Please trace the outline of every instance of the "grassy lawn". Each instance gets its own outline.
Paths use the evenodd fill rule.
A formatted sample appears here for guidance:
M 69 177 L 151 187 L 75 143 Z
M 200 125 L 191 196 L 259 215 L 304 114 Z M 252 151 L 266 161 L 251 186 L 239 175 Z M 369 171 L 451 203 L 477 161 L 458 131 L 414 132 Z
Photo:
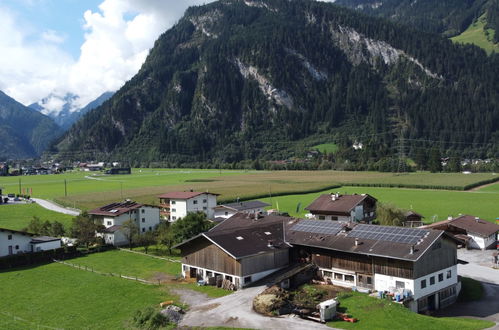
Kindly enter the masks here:
M 0 205 L 0 227 L 9 229 L 18 230 L 25 228 L 35 215 L 43 221 L 58 221 L 64 224 L 67 229 L 71 223 L 73 216 L 62 214 L 45 209 L 36 204 L 10 204 L 5 205 Z
M 116 250 L 104 252 L 91 254 L 67 261 L 71 263 L 89 267 L 101 272 L 119 274 L 128 276 L 137 277 L 148 280 L 153 279 L 156 274 L 160 273 L 174 276 L 181 274 L 181 264 L 138 254 Z
M 486 192 L 499 193 L 499 183 L 494 183 L 496 184 L 492 184 L 481 188 L 477 191 L 483 192 Z
M 478 20 L 470 25 L 464 32 L 459 35 L 450 39 L 457 43 L 474 44 L 484 49 L 489 55 L 492 51 L 499 52 L 499 44 L 495 44 L 492 42 L 495 31 L 492 29 L 487 30 L 489 36 L 486 35 L 485 30 L 486 18 L 486 14 L 483 14 Z
M 367 193 L 373 196 L 383 203 L 391 203 L 398 207 L 406 209 L 412 209 L 425 216 L 425 221 L 428 222 L 436 221 L 445 219 L 450 215 L 456 216 L 460 213 L 474 215 L 493 222 L 499 215 L 499 192 L 495 193 L 483 193 L 480 191 L 456 191 L 434 190 L 403 189 L 389 188 L 353 187 L 345 186 L 337 189 L 323 191 L 316 193 L 293 195 L 261 199 L 283 212 L 287 212 L 293 216 L 302 216 L 308 212 L 303 209 L 307 206 L 316 198 L 322 194 L 339 191 L 341 193 L 346 193 L 350 194 L 355 193 Z M 296 213 L 298 203 L 301 203 L 299 211 Z
M 471 319 L 459 318 L 435 318 L 415 313 L 404 307 L 398 304 L 384 300 L 380 300 L 357 292 L 353 292 L 342 295 L 339 300 L 340 304 L 339 310 L 348 314 L 359 320 L 355 323 L 339 321 L 328 322 L 327 325 L 337 328 L 350 329 L 412 329 L 416 330 L 423 329 L 437 329 L 441 330 L 446 329 L 453 330 L 482 329 L 493 326 L 494 322 Z
M 324 143 L 326 144 L 321 144 L 313 146 L 312 149 L 315 149 L 324 154 L 327 153 L 329 154 L 334 153 L 338 150 L 338 146 L 336 144 L 332 143 Z
M 179 260 L 182 258 L 179 256 L 180 250 L 176 250 L 174 249 L 173 248 L 171 256 L 166 246 L 162 245 L 152 245 L 148 247 L 148 252 L 147 254 L 166 258 L 175 260 Z M 138 252 L 145 253 L 145 248 L 143 247 L 133 247 L 132 250 Z
M 103 276 L 84 271 L 77 270 L 67 266 L 58 264 L 51 264 L 42 266 L 5 272 L 0 272 L 0 283 L 2 283 L 2 296 L 7 299 L 0 299 L 0 328 L 7 329 L 35 329 L 39 326 L 73 329 L 124 329 L 124 321 L 129 319 L 136 310 L 151 306 L 156 306 L 159 302 L 167 300 L 176 300 L 162 287 L 145 285 L 117 278 Z M 14 321 L 13 316 L 21 318 L 26 321 Z
M 482 299 L 484 293 L 484 289 L 482 285 L 479 281 L 469 278 L 465 277 L 461 277 L 462 288 L 459 296 L 459 300 L 462 301 L 477 301 L 481 299 Z

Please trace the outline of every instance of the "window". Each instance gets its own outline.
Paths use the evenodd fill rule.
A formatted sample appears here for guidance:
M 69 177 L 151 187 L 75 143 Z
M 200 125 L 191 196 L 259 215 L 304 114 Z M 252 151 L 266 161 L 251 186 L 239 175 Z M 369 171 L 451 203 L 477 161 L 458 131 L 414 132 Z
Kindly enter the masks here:
M 198 202 L 199 201 L 195 200 L 194 199 L 193 204 L 198 204 Z
M 171 204 L 175 205 L 176 203 L 176 201 L 171 201 Z
M 145 210 L 143 209 L 141 209 L 141 213 L 145 213 Z
M 170 211 L 175 212 L 176 212 L 176 208 L 175 210 L 174 208 Z
M 421 283 L 421 289 L 426 288 L 426 280 L 422 280 Z
M 432 249 L 432 250 L 436 250 L 441 248 L 442 244 L 441 241 L 436 242 L 433 246 Z
M 396 288 L 399 289 L 405 289 L 405 282 L 400 281 L 396 281 Z
M 228 216 L 228 212 L 225 212 L 225 216 Z
M 325 216 L 319 216 L 319 220 L 325 220 Z
M 188 271 L 188 266 L 184 265 L 183 264 L 183 269 L 184 271 Z
M 112 221 L 107 221 L 107 225 L 110 226 L 112 226 Z
M 12 235 L 10 235 L 12 234 L 8 235 L 8 240 L 12 240 Z
M 173 215 L 172 220 L 176 220 L 176 216 L 174 216 Z
M 443 273 L 439 273 L 441 274 L 438 274 L 438 281 L 441 282 L 443 281 Z
M 371 276 L 367 276 L 367 283 L 368 285 L 372 285 L 372 277 Z
M 209 271 L 206 271 L 206 277 L 210 278 L 213 277 L 213 272 Z
M 203 199 L 203 203 L 207 203 L 207 199 Z
M 338 220 L 338 217 L 334 216 L 333 217 L 332 215 L 331 220 Z
M 343 275 L 339 273 L 334 273 L 334 278 L 335 280 L 339 280 L 342 281 L 343 279 Z
M 203 210 L 207 210 L 207 207 L 203 207 Z
M 333 277 L 333 273 L 329 271 L 323 271 L 323 277 L 333 278 L 331 277 Z
M 354 276 L 352 275 L 345 275 L 344 278 L 345 281 L 348 282 L 354 282 Z
M 251 276 L 246 276 L 248 277 L 244 277 L 244 284 L 250 283 L 252 279 Z
M 149 227 L 149 231 L 152 231 L 152 227 L 150 225 Z
M 449 271 L 448 269 L 446 278 L 448 279 L 452 277 L 452 273 L 450 269 Z
M 145 223 L 145 218 L 142 218 L 142 223 Z
M 142 228 L 142 232 L 145 232 L 145 228 Z
M 17 251 L 19 249 L 19 245 L 16 245 L 15 248 Z
M 433 276 L 431 277 L 430 278 L 430 285 L 434 285 L 435 283 L 435 277 Z

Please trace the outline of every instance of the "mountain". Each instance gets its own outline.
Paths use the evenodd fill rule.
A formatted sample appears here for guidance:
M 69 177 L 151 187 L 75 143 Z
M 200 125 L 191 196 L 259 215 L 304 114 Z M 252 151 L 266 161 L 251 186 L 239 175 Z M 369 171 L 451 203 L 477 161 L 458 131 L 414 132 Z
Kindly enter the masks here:
M 410 157 L 431 147 L 473 156 L 498 155 L 499 93 L 496 86 L 499 73 L 499 56 L 488 56 L 476 47 L 457 45 L 437 35 L 420 32 L 377 18 L 370 17 L 332 4 L 305 0 L 240 0 L 225 0 L 189 9 L 175 26 L 161 35 L 138 74 L 129 81 L 106 103 L 89 113 L 73 126 L 55 146 L 62 158 L 65 152 L 80 152 L 81 157 L 91 152 L 94 157 L 131 160 L 137 165 L 158 161 L 164 164 L 181 165 L 199 162 L 230 163 L 253 159 L 285 159 L 303 154 L 309 147 L 320 143 L 335 142 L 344 151 L 355 141 L 364 146 L 355 156 L 363 164 L 394 155 L 401 149 Z
M 482 33 L 475 32 L 473 37 L 488 40 L 490 44 L 494 45 L 499 43 L 499 30 L 499 0 L 416 0 L 336 0 L 335 4 L 348 7 L 370 15 L 386 18 L 398 23 L 409 25 L 419 30 L 441 34 L 446 37 L 453 37 L 461 34 L 471 26 L 482 20 L 485 22 Z M 461 40 L 457 40 L 468 42 L 474 40 Z M 482 45 L 477 42 L 480 47 Z
M 0 159 L 17 159 L 30 158 L 38 156 L 47 148 L 51 142 L 63 133 L 61 129 L 56 125 L 52 119 L 38 112 L 23 105 L 0 91 Z
M 78 96 L 70 93 L 66 94 L 63 98 L 52 94 L 38 102 L 28 106 L 31 108 L 49 116 L 64 130 L 68 129 L 85 114 L 91 110 L 95 109 L 111 97 L 115 93 L 111 92 L 106 92 L 101 95 L 95 100 L 91 102 L 83 108 L 79 108 L 77 104 Z

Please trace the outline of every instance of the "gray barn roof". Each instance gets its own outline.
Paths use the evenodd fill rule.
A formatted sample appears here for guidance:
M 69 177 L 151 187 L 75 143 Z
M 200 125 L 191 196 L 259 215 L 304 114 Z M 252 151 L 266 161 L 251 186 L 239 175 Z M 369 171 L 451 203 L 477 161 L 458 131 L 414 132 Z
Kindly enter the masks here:
M 271 205 L 269 204 L 264 202 L 258 201 L 247 201 L 245 202 L 241 202 L 226 204 L 222 204 L 215 207 L 218 208 L 228 208 L 240 212 L 238 211 L 243 211 L 251 209 L 263 208 Z

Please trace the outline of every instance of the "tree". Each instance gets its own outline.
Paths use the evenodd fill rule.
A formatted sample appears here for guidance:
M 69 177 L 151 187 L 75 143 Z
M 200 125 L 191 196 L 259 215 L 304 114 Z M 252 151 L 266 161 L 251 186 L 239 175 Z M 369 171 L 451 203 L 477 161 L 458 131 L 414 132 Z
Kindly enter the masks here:
M 40 234 L 43 225 L 42 222 L 39 217 L 35 216 L 34 215 L 32 219 L 30 222 L 27 227 L 23 229 L 25 231 L 36 234 Z
M 148 254 L 148 250 L 150 245 L 154 244 L 156 240 L 155 235 L 153 231 L 148 231 L 142 234 L 138 233 L 135 238 L 135 243 L 139 246 L 143 246 L 146 254 Z
M 60 237 L 65 235 L 65 229 L 63 224 L 57 221 L 51 222 L 50 235 L 56 237 Z
M 172 224 L 172 229 L 175 241 L 175 242 L 179 243 L 195 236 L 210 229 L 214 224 L 207 219 L 205 213 L 201 212 L 195 213 L 189 213 L 184 217 L 178 220 Z
M 393 226 L 402 226 L 405 218 L 405 211 L 396 207 L 391 204 L 386 204 L 380 203 L 377 207 L 376 214 L 377 212 L 377 220 L 380 225 Z
M 167 222 L 161 222 L 157 228 L 156 231 L 156 241 L 158 245 L 162 244 L 166 246 L 168 250 L 168 252 L 171 256 L 172 253 L 171 249 L 175 243 L 175 236 L 171 225 Z
M 439 150 L 437 148 L 433 148 L 430 152 L 428 163 L 428 167 L 431 172 L 433 173 L 437 172 L 441 172 L 442 170 L 441 158 Z
M 70 232 L 70 236 L 76 238 L 79 245 L 84 245 L 88 248 L 90 244 L 95 244 L 98 240 L 95 233 L 102 229 L 102 225 L 95 224 L 88 214 L 84 212 L 73 219 L 72 224 L 69 231 Z
M 129 248 L 131 249 L 133 242 L 137 240 L 138 235 L 140 235 L 139 228 L 135 222 L 134 220 L 130 219 L 123 223 L 122 228 L 123 232 L 129 243 Z

